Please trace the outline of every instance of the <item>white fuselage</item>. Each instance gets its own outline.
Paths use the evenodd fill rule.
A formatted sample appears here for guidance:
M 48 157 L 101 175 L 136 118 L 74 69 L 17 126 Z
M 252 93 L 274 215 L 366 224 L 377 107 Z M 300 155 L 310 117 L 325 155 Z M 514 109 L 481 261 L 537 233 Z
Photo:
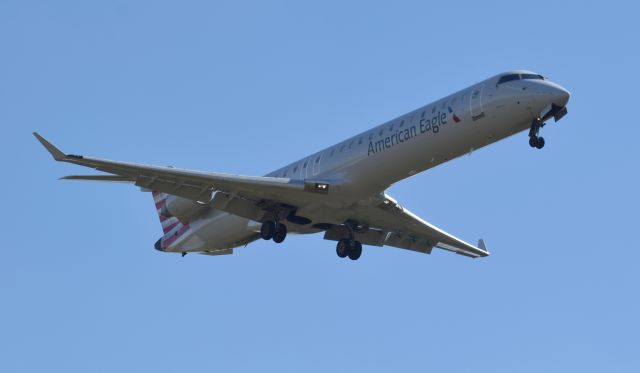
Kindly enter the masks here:
M 327 182 L 340 181 L 332 191 L 332 202 L 327 202 L 324 195 L 316 195 L 310 200 L 301 201 L 296 213 L 317 222 L 340 224 L 349 218 L 349 206 L 379 194 L 396 182 L 522 131 L 529 129 L 534 118 L 539 117 L 552 103 L 563 107 L 568 99 L 568 93 L 561 87 L 545 79 L 521 79 L 498 84 L 498 79 L 505 74 L 500 74 L 431 103 L 276 170 L 266 176 Z M 192 231 L 165 251 L 196 251 L 232 248 L 258 239 L 259 223 L 217 210 L 210 210 L 198 219 L 190 223 Z M 289 232 L 304 233 L 319 232 L 317 228 L 292 224 Z M 332 207 L 343 207 L 344 216 L 336 216 L 335 211 L 329 216 L 324 214 L 326 203 L 330 203 Z M 534 73 L 518 71 L 513 73 Z

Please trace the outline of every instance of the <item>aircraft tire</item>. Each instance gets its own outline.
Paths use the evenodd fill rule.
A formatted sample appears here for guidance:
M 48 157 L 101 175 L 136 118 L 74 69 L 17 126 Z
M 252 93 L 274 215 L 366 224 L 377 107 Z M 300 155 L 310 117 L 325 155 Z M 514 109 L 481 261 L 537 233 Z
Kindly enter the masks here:
M 351 249 L 348 254 L 349 258 L 354 261 L 359 259 L 362 253 L 362 245 L 359 241 L 355 241 L 352 246 Z
M 351 245 L 349 240 L 347 239 L 342 239 L 340 240 L 339 240 L 336 246 L 336 251 L 337 255 L 341 258 L 344 258 L 348 256 L 350 251 L 350 247 Z
M 274 237 L 275 229 L 275 222 L 271 221 L 264 221 L 261 227 L 260 234 L 261 238 L 265 240 L 269 240 L 273 238 Z
M 545 143 L 545 141 L 543 137 L 538 137 L 536 143 L 536 148 L 538 149 L 542 149 L 544 147 Z
M 282 243 L 285 239 L 287 235 L 287 230 L 286 225 L 282 224 L 278 224 L 273 235 L 273 241 L 276 243 Z

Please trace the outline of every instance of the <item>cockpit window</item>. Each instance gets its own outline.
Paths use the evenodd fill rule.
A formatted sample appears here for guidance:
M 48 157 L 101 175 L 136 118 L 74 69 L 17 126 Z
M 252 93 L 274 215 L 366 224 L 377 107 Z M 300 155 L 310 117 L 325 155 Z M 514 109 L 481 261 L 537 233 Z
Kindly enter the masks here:
M 500 78 L 497 84 L 498 85 L 511 81 L 518 80 L 520 79 L 520 75 L 518 74 L 509 74 L 511 75 L 506 75 Z
M 522 79 L 527 79 L 540 80 L 544 80 L 544 79 L 541 75 L 533 74 L 521 74 Z
M 497 84 L 498 85 L 511 81 L 524 79 L 537 80 L 544 80 L 544 77 L 540 75 L 536 74 L 533 74 L 526 73 L 522 74 L 512 74 L 506 75 L 500 78 Z

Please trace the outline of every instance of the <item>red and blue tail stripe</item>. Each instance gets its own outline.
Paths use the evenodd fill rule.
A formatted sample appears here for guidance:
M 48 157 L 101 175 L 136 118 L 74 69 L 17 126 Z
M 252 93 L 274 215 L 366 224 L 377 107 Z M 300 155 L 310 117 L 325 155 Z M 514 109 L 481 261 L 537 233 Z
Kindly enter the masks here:
M 164 235 L 160 242 L 160 246 L 163 250 L 169 247 L 185 233 L 190 229 L 189 224 L 182 224 L 177 218 L 173 216 L 164 208 L 166 204 L 167 199 L 169 196 L 168 194 L 154 191 L 152 193 L 157 211 L 162 227 Z

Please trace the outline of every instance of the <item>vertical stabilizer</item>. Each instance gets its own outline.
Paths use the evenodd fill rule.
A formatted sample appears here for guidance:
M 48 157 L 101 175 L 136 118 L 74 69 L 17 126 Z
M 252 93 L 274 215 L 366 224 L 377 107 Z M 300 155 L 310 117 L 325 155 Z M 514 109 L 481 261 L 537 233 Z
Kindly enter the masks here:
M 155 191 L 152 191 L 152 196 L 153 196 L 158 215 L 162 226 L 163 232 L 165 235 L 169 232 L 181 222 L 175 217 L 170 215 L 164 208 L 166 201 L 169 196 L 168 194 Z

